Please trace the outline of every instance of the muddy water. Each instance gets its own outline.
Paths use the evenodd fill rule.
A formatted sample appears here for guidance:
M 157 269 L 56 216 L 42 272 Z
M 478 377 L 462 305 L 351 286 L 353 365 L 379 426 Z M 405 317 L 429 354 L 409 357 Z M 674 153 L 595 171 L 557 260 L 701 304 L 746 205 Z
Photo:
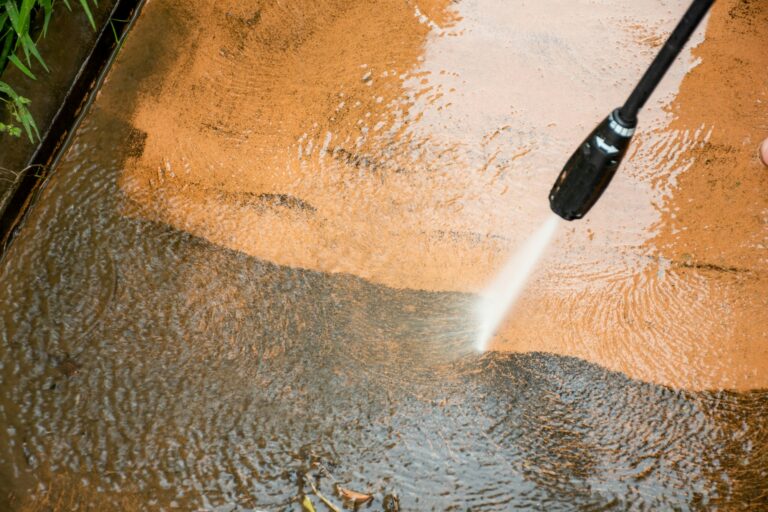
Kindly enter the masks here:
M 293 510 L 318 476 L 319 491 L 334 500 L 333 483 L 374 494 L 374 509 L 382 509 L 387 495 L 398 495 L 403 510 L 548 508 L 765 508 L 768 464 L 768 396 L 765 389 L 765 172 L 758 167 L 755 146 L 765 127 L 764 37 L 765 4 L 721 1 L 690 51 L 667 79 L 642 119 L 645 128 L 620 176 L 587 220 L 566 227 L 490 353 L 473 354 L 475 295 L 546 212 L 545 194 L 562 161 L 595 121 L 621 100 L 684 6 L 644 1 L 611 13 L 593 3 L 570 7 L 543 3 L 404 1 L 377 2 L 149 2 L 70 149 L 2 263 L 2 329 L 0 333 L 0 499 L 21 507 L 32 489 L 40 496 L 72 488 L 104 509 Z

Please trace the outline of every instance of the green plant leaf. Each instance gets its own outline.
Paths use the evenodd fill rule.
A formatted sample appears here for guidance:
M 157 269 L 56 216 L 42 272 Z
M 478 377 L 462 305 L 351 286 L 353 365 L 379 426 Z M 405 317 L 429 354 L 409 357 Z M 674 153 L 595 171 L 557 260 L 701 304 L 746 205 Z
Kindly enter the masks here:
M 3 40 L 2 44 L 2 48 L 0 48 L 0 74 L 4 69 L 4 68 L 7 63 L 7 56 L 11 53 L 12 47 L 15 42 L 15 33 L 9 28 L 6 33 L 2 36 Z M 6 21 L 7 19 L 7 13 L 5 13 Z M 0 24 L 3 22 L 0 20 Z
M 21 133 L 21 129 L 11 124 L 0 123 L 0 133 L 4 132 L 9 134 L 10 136 L 19 137 Z
M 7 83 L 0 81 L 0 93 L 3 93 L 7 95 L 12 101 L 16 101 L 19 97 L 18 95 Z
M 80 0 L 80 3 L 93 29 L 95 30 L 96 28 L 95 22 L 90 8 L 87 0 Z
M 19 10 L 19 21 L 22 32 L 18 34 L 22 37 L 22 34 L 28 34 L 30 21 L 31 20 L 32 10 L 35 5 L 35 0 L 22 0 L 20 9 Z
M 30 141 L 34 143 L 35 139 L 40 140 L 39 132 L 33 118 L 26 105 L 30 104 L 30 100 L 17 94 L 7 83 L 0 81 L 0 92 L 8 96 L 11 100 L 4 100 L 12 118 L 21 123 Z M 20 135 L 21 131 L 18 127 L 12 127 L 7 130 L 9 134 L 16 136 Z
M 32 40 L 28 34 L 25 34 L 21 40 L 22 45 L 27 51 L 33 55 L 46 71 L 49 72 L 49 70 L 38 50 L 35 43 Z
M 47 31 L 53 10 L 52 0 L 38 0 L 38 3 L 42 6 L 44 14 L 44 19 L 42 32 L 44 38 L 47 34 Z M 0 26 L 2 26 L 2 22 L 0 20 Z
M 56 0 L 0 0 L 0 75 L 11 63 L 29 78 L 37 79 L 32 71 L 33 61 L 37 61 L 47 72 L 49 69 L 29 31 L 31 27 L 34 16 L 42 16 L 42 29 L 40 35 L 45 38 L 52 18 Z M 30 141 L 40 140 L 40 133 L 28 106 L 31 100 L 17 94 L 8 84 L 0 81 L 0 104 L 4 104 L 14 122 L 0 124 L 0 133 L 18 136 L 25 132 Z M 78 0 L 92 28 L 97 30 L 92 6 L 98 6 L 97 0 Z M 68 10 L 72 10 L 72 0 L 61 0 Z
M 15 32 L 21 37 L 22 31 L 22 27 L 20 23 L 20 16 L 17 7 L 13 1 L 7 0 L 5 3 L 5 9 L 11 22 L 11 24 Z
M 11 62 L 26 75 L 36 81 L 36 76 L 29 69 L 16 55 L 10 55 L 7 59 Z
M 30 141 L 34 143 L 35 138 L 40 139 L 39 131 L 30 112 L 28 110 L 23 104 L 16 104 L 16 116 L 24 128 Z
M 32 132 L 32 130 L 30 124 L 30 118 L 26 116 L 24 116 L 20 114 L 18 117 L 24 128 L 30 141 L 30 142 L 34 142 L 34 138 Z

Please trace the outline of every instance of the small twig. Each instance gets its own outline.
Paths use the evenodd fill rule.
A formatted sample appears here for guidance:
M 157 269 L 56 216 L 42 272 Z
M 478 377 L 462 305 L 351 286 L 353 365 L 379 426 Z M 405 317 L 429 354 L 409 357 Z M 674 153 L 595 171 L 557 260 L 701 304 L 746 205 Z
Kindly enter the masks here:
M 331 501 L 318 491 L 314 484 L 313 484 L 311 480 L 308 480 L 310 486 L 314 494 L 329 508 L 334 512 L 340 512 L 340 509 L 334 505 Z

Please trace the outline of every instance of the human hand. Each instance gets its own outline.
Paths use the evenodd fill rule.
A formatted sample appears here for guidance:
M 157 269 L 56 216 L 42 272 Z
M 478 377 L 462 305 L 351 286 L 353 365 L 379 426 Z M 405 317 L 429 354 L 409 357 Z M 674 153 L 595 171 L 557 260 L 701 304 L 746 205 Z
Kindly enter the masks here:
M 764 165 L 768 167 L 768 138 L 766 138 L 761 144 L 759 149 L 759 153 L 761 160 Z

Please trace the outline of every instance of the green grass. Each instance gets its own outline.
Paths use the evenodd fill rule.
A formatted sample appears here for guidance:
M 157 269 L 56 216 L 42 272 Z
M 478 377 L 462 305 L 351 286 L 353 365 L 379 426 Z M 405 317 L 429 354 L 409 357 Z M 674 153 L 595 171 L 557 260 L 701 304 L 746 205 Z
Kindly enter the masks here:
M 48 67 L 37 47 L 37 41 L 46 35 L 51 18 L 59 4 L 58 0 L 0 0 L 0 77 L 8 66 L 14 66 L 30 79 L 36 80 L 35 72 L 38 67 L 48 73 Z M 40 139 L 38 129 L 28 108 L 30 100 L 18 94 L 6 83 L 0 80 L 0 100 L 10 115 L 10 123 L 0 123 L 0 135 L 20 136 L 23 130 L 31 142 Z M 91 26 L 95 30 L 95 22 L 88 0 L 78 0 L 88 19 Z M 59 0 L 67 10 L 71 10 L 70 0 Z M 97 0 L 91 0 L 95 6 Z

